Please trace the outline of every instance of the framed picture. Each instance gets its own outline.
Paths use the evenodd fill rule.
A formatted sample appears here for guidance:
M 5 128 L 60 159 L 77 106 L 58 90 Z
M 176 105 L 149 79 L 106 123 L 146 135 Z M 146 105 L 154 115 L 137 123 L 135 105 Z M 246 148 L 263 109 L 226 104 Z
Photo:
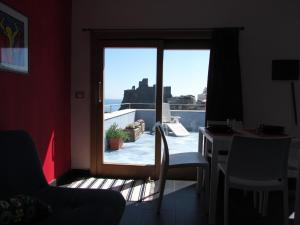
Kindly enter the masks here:
M 28 18 L 23 15 L 15 10 L 0 2 L 0 69 L 5 70 L 22 73 L 28 73 Z

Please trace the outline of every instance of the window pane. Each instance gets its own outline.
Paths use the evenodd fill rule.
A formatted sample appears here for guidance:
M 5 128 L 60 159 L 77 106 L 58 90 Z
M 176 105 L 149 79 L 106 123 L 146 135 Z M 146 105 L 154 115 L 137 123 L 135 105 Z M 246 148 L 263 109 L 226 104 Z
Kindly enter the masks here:
M 155 147 L 155 136 L 152 132 L 152 128 L 155 120 L 156 64 L 157 52 L 157 48 L 105 48 L 104 77 L 104 82 L 105 86 L 104 93 L 104 131 L 107 132 L 109 128 L 115 124 L 127 134 L 127 140 L 119 150 L 114 150 L 109 142 L 108 138 L 105 138 L 104 163 L 117 164 L 150 165 L 154 165 Z

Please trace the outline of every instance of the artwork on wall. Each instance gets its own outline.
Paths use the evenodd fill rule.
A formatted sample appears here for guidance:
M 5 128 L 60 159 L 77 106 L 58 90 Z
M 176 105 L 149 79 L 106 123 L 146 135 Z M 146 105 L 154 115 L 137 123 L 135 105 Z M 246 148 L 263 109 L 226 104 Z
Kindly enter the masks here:
M 5 70 L 22 73 L 28 73 L 28 18 L 23 15 L 15 10 L 0 2 L 0 69 Z

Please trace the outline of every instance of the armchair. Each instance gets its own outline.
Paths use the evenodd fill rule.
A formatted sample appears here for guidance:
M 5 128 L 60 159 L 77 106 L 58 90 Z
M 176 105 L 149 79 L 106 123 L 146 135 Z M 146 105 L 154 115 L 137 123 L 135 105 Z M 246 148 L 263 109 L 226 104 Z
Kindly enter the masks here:
M 117 192 L 108 190 L 71 189 L 67 188 L 50 186 L 46 181 L 44 176 L 39 158 L 34 144 L 29 134 L 23 131 L 0 131 L 0 178 L 1 182 L 0 189 L 0 200 L 6 199 L 18 195 L 28 195 L 40 200 L 51 206 L 52 212 L 47 216 L 41 220 L 37 221 L 37 224 L 75 225 L 115 225 L 119 224 L 125 205 L 125 201 L 121 194 Z

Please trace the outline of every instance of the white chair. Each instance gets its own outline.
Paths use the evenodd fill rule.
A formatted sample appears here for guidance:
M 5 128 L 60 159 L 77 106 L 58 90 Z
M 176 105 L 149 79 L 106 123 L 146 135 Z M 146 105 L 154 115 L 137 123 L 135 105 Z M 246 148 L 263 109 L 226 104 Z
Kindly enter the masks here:
M 181 118 L 178 116 L 171 116 L 170 106 L 169 103 L 163 103 L 162 108 L 162 122 L 164 129 L 168 135 L 168 133 L 169 129 L 174 135 L 175 136 L 188 136 L 189 134 L 189 133 L 186 129 L 180 122 L 179 119 Z
M 218 167 L 225 175 L 224 186 L 224 224 L 228 225 L 228 199 L 229 189 L 233 188 L 245 190 L 249 190 L 266 194 L 270 191 L 283 191 L 284 217 L 284 224 L 288 225 L 288 189 L 287 172 L 289 148 L 291 137 L 273 138 L 261 138 L 234 136 L 229 154 L 226 163 L 219 163 Z
M 163 103 L 162 108 L 162 123 L 179 123 L 179 119 L 182 117 L 177 116 L 173 116 L 171 115 L 170 104 L 168 103 Z
M 295 144 L 292 143 L 290 149 L 288 164 L 288 177 L 291 178 L 297 179 L 298 177 L 299 166 L 300 158 L 300 154 L 299 145 L 297 142 L 298 146 L 294 147 Z
M 218 160 L 218 162 L 222 162 L 225 161 L 228 155 L 228 153 L 229 149 L 223 149 L 219 151 Z M 216 125 L 220 125 L 227 126 L 228 124 L 228 122 L 227 121 L 223 121 L 207 120 L 206 125 L 208 127 Z M 238 121 L 232 120 L 234 124 L 231 124 L 235 126 L 232 128 L 239 130 L 237 129 L 242 129 L 243 125 L 243 123 L 242 121 Z M 211 146 L 206 146 L 207 152 L 207 153 L 206 157 L 210 157 L 211 159 Z M 209 145 L 211 143 L 204 143 L 205 145 Z
M 298 176 L 296 190 L 296 197 L 295 206 L 294 219 L 295 219 L 294 223 L 295 225 L 299 225 L 300 223 L 300 173 L 298 173 Z M 299 166 L 300 168 L 300 165 Z
M 204 178 L 205 190 L 206 198 L 205 196 L 206 201 L 208 200 L 209 184 L 209 165 L 205 158 L 198 152 L 188 152 L 173 154 L 169 155 L 169 150 L 168 145 L 161 123 L 157 122 L 155 125 L 156 130 L 160 133 L 163 141 L 163 153 L 160 171 L 159 184 L 158 191 L 159 189 L 159 195 L 157 207 L 157 213 L 161 212 L 160 211 L 161 205 L 164 193 L 165 184 L 167 175 L 169 169 L 175 168 L 190 167 L 197 167 L 198 171 L 197 182 L 198 180 L 197 187 L 199 193 L 202 186 L 201 181 L 199 175 L 200 174 L 199 170 L 202 168 L 204 171 Z

